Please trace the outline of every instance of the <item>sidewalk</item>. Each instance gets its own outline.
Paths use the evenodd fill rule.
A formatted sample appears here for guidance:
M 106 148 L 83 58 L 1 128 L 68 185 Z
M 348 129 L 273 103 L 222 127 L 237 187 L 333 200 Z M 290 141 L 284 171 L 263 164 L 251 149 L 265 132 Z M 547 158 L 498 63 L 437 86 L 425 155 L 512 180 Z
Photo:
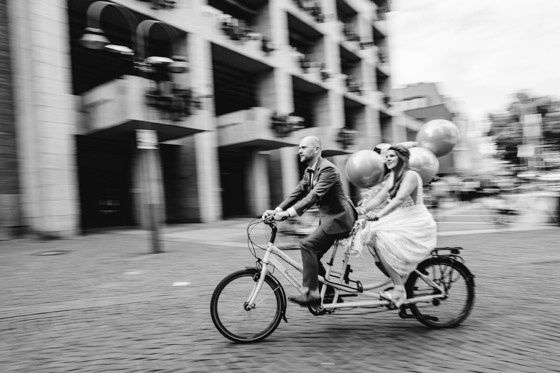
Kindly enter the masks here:
M 190 282 L 185 276 L 191 258 L 202 259 L 207 265 L 210 272 L 219 273 L 219 266 L 227 267 L 227 261 L 223 262 L 206 252 L 211 247 L 222 248 L 221 252 L 242 253 L 251 262 L 247 250 L 247 226 L 251 219 L 243 218 L 203 224 L 189 224 L 165 227 L 161 232 L 161 246 L 163 254 L 152 254 L 151 232 L 142 230 L 115 231 L 59 240 L 47 240 L 23 239 L 0 242 L 0 277 L 2 281 L 3 294 L 0 298 L 0 319 L 25 314 L 50 312 L 135 302 L 147 297 L 164 294 L 171 295 L 173 283 Z M 439 232 L 440 237 L 459 236 L 486 233 L 503 235 L 505 229 L 489 229 L 484 231 Z M 298 243 L 299 238 L 279 234 L 277 244 Z M 262 232 L 253 232 L 263 246 L 267 242 L 269 231 L 263 228 Z M 533 229 L 556 229 L 556 227 L 530 227 Z M 42 300 L 43 290 L 48 296 Z M 511 232 L 521 230 L 514 227 Z M 127 294 L 123 296 L 123 285 Z M 471 207 L 461 206 L 466 209 Z
M 491 213 L 485 204 L 482 200 L 478 200 L 470 202 L 447 202 L 440 207 L 437 211 L 433 212 L 435 218 L 438 223 L 438 237 L 468 234 L 482 234 L 500 232 L 518 232 L 538 230 L 554 229 L 559 228 L 557 224 L 548 221 L 550 216 L 536 208 L 517 217 L 512 223 L 502 224 L 492 222 L 491 219 L 482 219 L 482 215 Z M 451 229 L 442 223 L 450 223 L 455 221 Z
M 216 223 L 190 224 L 164 228 L 163 233 L 166 240 L 177 241 L 184 241 L 220 245 L 242 247 L 246 247 L 246 240 L 247 236 L 246 231 L 250 218 L 241 218 L 240 219 L 224 220 Z M 557 226 L 549 224 L 544 224 L 541 217 L 537 217 L 533 214 L 527 214 L 518 218 L 515 223 L 503 226 L 497 226 L 494 224 L 486 224 L 489 228 L 481 229 L 468 229 L 468 227 L 463 227 L 459 230 L 442 230 L 438 232 L 438 236 L 451 236 L 473 234 L 532 231 L 536 230 L 557 229 Z M 476 210 L 481 208 L 481 202 L 448 202 L 443 207 L 438 210 L 437 218 L 443 218 L 465 214 L 476 214 Z M 135 235 L 146 234 L 139 231 L 122 232 Z M 219 233 L 215 232 L 219 229 Z
M 22 239 L 0 242 L 0 277 L 2 281 L 3 295 L 0 299 L 0 319 L 21 314 L 52 312 L 64 309 L 74 309 L 134 302 L 149 296 L 162 293 L 162 288 L 155 283 L 165 283 L 168 288 L 175 283 L 185 282 L 185 269 L 191 258 L 203 259 L 215 274 L 220 266 L 227 267 L 228 263 L 208 254 L 207 250 L 219 251 L 211 248 L 222 248 L 219 252 L 242 253 L 251 262 L 247 250 L 247 225 L 253 219 L 241 218 L 212 223 L 179 225 L 162 228 L 161 243 L 162 254 L 152 254 L 151 232 L 142 230 L 123 230 L 76 237 L 71 239 L 51 240 Z M 559 231 L 558 227 L 526 226 L 513 225 L 507 228 L 439 232 L 438 246 L 447 237 L 464 237 L 483 234 L 501 237 L 506 233 L 554 230 Z M 267 244 L 269 229 L 261 225 L 261 231 L 254 231 L 253 236 L 258 238 L 263 246 Z M 278 234 L 276 244 L 298 243 L 300 238 Z M 38 303 L 43 294 L 41 289 L 48 290 L 48 298 Z M 464 205 L 457 207 L 468 211 L 473 205 Z M 123 283 L 127 290 L 126 296 L 122 297 Z M 167 287 L 163 293 L 169 294 Z
M 0 276 L 2 291 L 0 298 L 0 320 L 17 316 L 134 303 L 150 297 L 173 296 L 175 287 L 187 282 L 185 272 L 191 270 L 189 262 L 194 258 L 206 261 L 213 272 L 220 273 L 220 262 L 214 263 L 206 251 L 210 247 L 221 247 L 237 251 L 247 248 L 246 228 L 250 219 L 237 219 L 205 224 L 187 224 L 162 228 L 160 238 L 161 254 L 152 254 L 151 232 L 143 230 L 118 230 L 66 239 L 42 240 L 31 238 L 0 241 Z

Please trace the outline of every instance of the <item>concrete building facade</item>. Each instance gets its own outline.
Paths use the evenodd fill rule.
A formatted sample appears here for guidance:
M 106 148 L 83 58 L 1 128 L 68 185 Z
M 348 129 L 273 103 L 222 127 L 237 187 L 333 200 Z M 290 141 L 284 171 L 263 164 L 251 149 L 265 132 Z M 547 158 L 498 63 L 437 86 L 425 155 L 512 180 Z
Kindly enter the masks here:
M 324 154 L 342 169 L 349 155 L 360 149 L 371 149 L 376 143 L 406 141 L 404 131 L 393 123 L 393 111 L 389 105 L 391 85 L 386 14 L 390 9 L 390 0 L 334 0 L 312 1 L 266 0 L 79 0 L 4 1 L 0 11 L 7 27 L 0 51 L 11 58 L 0 66 L 2 89 L 0 93 L 1 137 L 0 225 L 4 236 L 12 234 L 15 227 L 37 234 L 59 236 L 72 235 L 99 229 L 128 226 L 147 227 L 154 223 L 212 222 L 227 217 L 256 215 L 277 203 L 298 181 L 302 171 L 295 155 L 300 138 L 315 134 L 323 140 Z M 360 191 L 347 182 L 349 193 L 357 200 Z

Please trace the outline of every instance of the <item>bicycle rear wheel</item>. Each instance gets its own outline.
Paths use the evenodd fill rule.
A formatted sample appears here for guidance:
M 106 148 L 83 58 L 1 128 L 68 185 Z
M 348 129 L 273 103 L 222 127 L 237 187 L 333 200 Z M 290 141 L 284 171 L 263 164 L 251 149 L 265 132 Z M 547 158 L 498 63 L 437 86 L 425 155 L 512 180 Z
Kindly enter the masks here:
M 475 295 L 475 288 L 473 276 L 463 264 L 452 259 L 439 257 L 426 260 L 418 265 L 417 270 L 444 289 L 447 295 L 446 297 L 425 302 L 409 304 L 409 307 L 413 315 L 424 325 L 434 328 L 448 328 L 457 326 L 468 317 L 473 308 Z M 408 298 L 431 295 L 440 294 L 439 290 L 433 287 L 416 272 L 412 272 L 406 283 Z
M 252 268 L 233 273 L 225 278 L 218 284 L 213 293 L 210 304 L 211 317 L 214 324 L 221 334 L 232 341 L 243 343 L 257 342 L 266 338 L 275 330 L 284 316 L 286 307 L 286 300 L 284 291 L 280 284 L 274 277 L 267 275 L 260 291 L 256 299 L 256 304 L 254 308 L 250 308 L 247 304 L 248 297 L 257 285 L 260 274 L 260 269 Z

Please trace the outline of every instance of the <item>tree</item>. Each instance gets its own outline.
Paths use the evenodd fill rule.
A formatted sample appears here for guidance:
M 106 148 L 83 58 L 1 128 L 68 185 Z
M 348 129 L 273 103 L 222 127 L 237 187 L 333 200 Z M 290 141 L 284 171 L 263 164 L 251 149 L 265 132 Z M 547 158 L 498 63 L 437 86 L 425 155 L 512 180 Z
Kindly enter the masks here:
M 523 116 L 530 114 L 540 114 L 542 118 L 542 136 L 541 145 L 552 151 L 560 151 L 560 101 L 548 96 L 534 97 L 526 91 L 519 91 L 514 95 L 515 100 L 510 103 L 504 113 L 494 114 L 489 114 L 490 128 L 488 132 L 488 136 L 493 136 L 496 145 L 498 157 L 503 160 L 509 161 L 513 164 L 519 165 L 523 162 L 517 155 L 519 146 L 524 143 L 523 122 Z

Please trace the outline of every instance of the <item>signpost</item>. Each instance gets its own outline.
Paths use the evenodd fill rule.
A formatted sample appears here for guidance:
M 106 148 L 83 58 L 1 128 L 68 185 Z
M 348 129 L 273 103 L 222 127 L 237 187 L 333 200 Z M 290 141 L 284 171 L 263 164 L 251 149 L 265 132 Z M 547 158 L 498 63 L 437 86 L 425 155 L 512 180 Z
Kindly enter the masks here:
M 155 130 L 143 129 L 136 129 L 137 149 L 158 149 L 157 133 Z
M 136 129 L 137 148 L 145 151 L 143 164 L 145 165 L 145 170 L 146 202 L 148 210 L 150 229 L 152 233 L 152 253 L 158 253 L 162 252 L 159 237 L 159 212 L 157 208 L 158 204 L 158 197 L 155 191 L 155 187 L 151 185 L 152 181 L 150 176 L 154 167 L 152 164 L 155 160 L 154 151 L 158 150 L 158 139 L 156 130 L 146 129 Z
M 527 167 L 529 171 L 538 171 L 539 167 L 539 154 L 541 134 L 542 120 L 541 114 L 527 114 L 522 116 L 523 131 L 524 139 L 524 145 L 518 149 L 518 156 L 523 156 L 527 158 Z

